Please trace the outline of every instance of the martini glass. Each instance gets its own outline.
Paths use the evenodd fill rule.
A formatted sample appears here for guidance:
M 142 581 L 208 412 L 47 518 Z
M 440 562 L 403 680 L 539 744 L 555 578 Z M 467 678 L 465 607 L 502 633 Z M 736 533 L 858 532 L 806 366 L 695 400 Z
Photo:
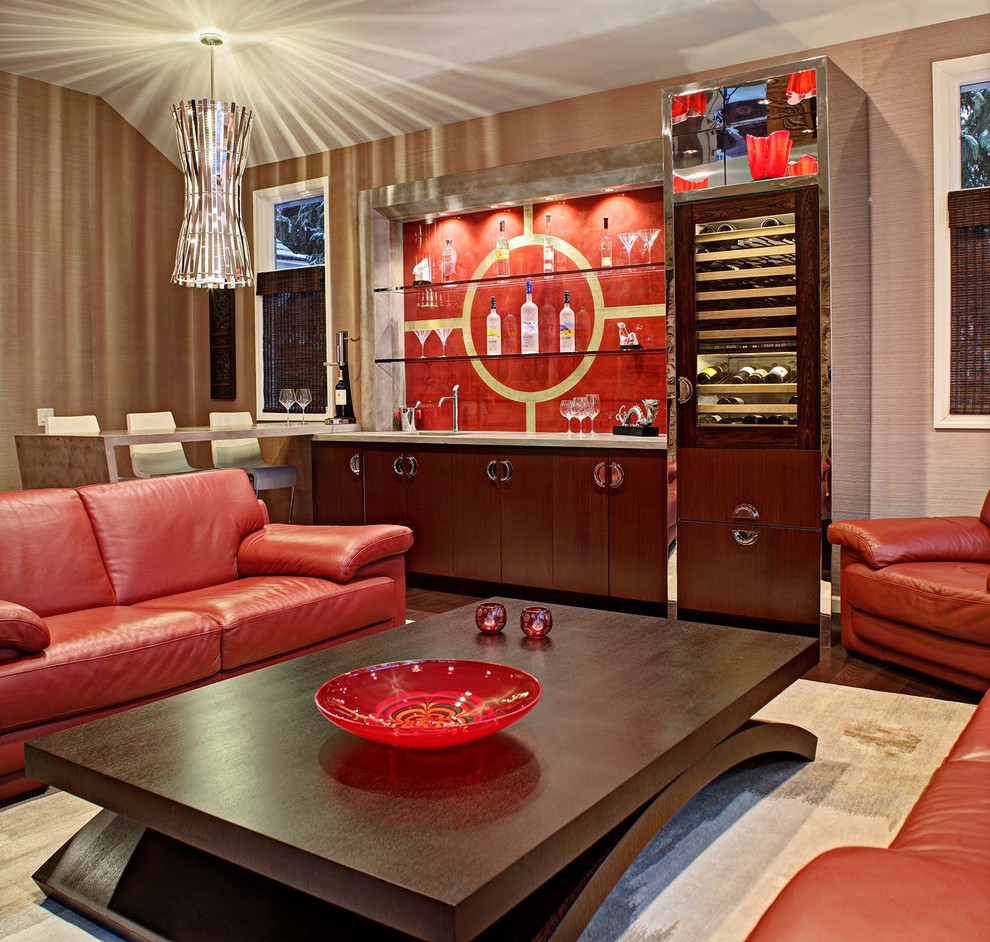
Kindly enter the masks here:
M 660 235 L 660 229 L 643 229 L 639 231 L 639 236 L 643 239 L 648 257 L 648 262 L 652 263 L 652 246 Z
M 421 351 L 420 358 L 425 358 L 425 342 L 431 332 L 431 328 L 420 328 L 413 331 L 415 335 L 419 340 L 421 345 Z
M 435 330 L 442 344 L 442 356 L 446 357 L 446 343 L 454 328 L 448 327 L 437 327 Z
M 627 264 L 631 264 L 631 250 L 640 236 L 639 230 L 631 232 L 626 232 L 618 233 L 618 237 L 622 245 L 626 248 L 627 254 Z

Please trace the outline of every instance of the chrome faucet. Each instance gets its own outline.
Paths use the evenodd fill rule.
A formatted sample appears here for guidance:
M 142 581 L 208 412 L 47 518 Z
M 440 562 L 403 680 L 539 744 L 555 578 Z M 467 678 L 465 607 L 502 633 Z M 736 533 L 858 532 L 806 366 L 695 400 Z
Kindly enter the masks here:
M 459 426 L 459 383 L 452 386 L 452 395 L 442 397 L 438 402 L 438 408 L 443 405 L 446 401 L 452 401 L 453 405 L 453 417 L 452 432 L 457 433 L 460 431 Z

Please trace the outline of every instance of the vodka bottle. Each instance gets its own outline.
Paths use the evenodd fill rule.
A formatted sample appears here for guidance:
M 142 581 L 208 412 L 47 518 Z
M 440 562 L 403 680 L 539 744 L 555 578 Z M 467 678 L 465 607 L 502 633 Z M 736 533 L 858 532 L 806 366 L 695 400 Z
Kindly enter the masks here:
M 539 338 L 538 309 L 532 298 L 532 281 L 526 281 L 526 300 L 520 309 L 521 350 L 522 354 L 535 354 L 539 352 Z
M 510 310 L 502 319 L 502 345 L 504 354 L 517 354 L 520 352 L 519 343 L 519 338 L 518 317 Z
M 575 315 L 570 306 L 570 292 L 564 290 L 564 304 L 559 314 L 559 352 L 564 352 L 575 352 Z
M 508 240 L 505 235 L 505 220 L 499 221 L 499 233 L 496 243 L 496 274 L 499 276 L 508 276 L 510 272 L 509 263 L 509 247 Z
M 441 273 L 442 281 L 453 281 L 456 277 L 456 270 L 457 254 L 452 245 L 452 239 L 448 238 L 441 254 Z
M 600 243 L 601 265 L 604 268 L 612 266 L 612 242 L 609 232 L 608 217 L 604 217 L 603 235 Z
M 551 233 L 551 214 L 546 212 L 545 219 L 545 232 L 543 248 L 543 269 L 544 273 L 552 273 L 554 270 L 554 242 Z
M 501 355 L 502 351 L 501 328 L 501 318 L 496 309 L 496 299 L 493 295 L 490 299 L 491 308 L 486 320 L 487 355 L 492 356 L 496 356 Z

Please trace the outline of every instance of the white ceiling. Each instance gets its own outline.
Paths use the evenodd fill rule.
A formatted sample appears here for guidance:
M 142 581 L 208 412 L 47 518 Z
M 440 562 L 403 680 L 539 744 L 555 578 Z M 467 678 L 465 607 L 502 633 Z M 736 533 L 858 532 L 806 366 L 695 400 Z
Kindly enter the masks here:
M 256 115 L 249 163 L 259 164 L 568 97 L 776 55 L 796 55 L 822 45 L 990 12 L 988 0 L 237 0 L 0 0 L 0 69 L 102 97 L 172 160 L 178 160 L 169 105 L 183 98 L 209 96 L 209 50 L 197 41 L 202 30 L 219 30 L 227 39 L 216 55 L 216 96 L 248 106 Z

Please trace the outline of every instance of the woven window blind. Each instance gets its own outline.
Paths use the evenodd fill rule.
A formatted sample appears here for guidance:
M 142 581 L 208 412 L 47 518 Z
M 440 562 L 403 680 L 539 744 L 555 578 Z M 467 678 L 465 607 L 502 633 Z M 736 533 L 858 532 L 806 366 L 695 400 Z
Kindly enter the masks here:
M 951 287 L 950 415 L 990 415 L 990 186 L 950 192 L 948 196 Z
M 257 273 L 256 293 L 263 298 L 263 331 L 262 350 L 264 411 L 277 413 L 283 408 L 278 401 L 279 390 L 285 387 L 310 389 L 313 399 L 307 411 L 313 413 L 326 412 L 328 399 L 326 362 L 327 357 L 324 267 L 318 266 Z

